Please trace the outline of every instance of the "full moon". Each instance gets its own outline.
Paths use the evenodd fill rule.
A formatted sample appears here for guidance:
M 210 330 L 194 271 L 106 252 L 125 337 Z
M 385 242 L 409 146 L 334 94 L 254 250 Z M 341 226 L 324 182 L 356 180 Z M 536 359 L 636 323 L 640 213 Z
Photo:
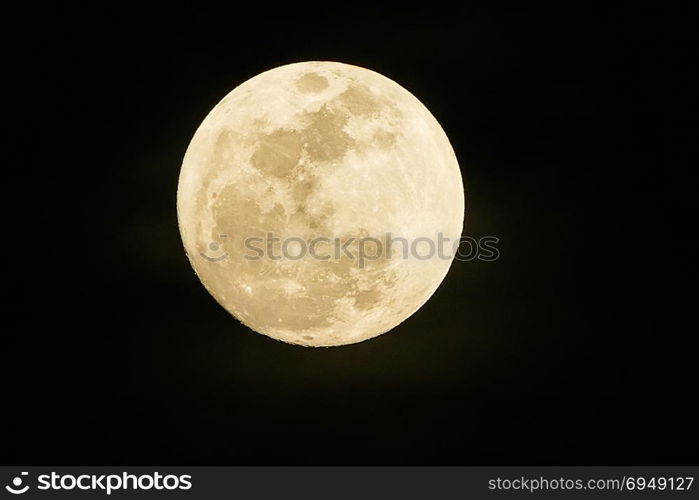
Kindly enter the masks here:
M 255 76 L 231 91 L 210 111 L 194 135 L 184 157 L 177 192 L 178 222 L 186 254 L 203 285 L 226 310 L 253 330 L 282 341 L 305 346 L 336 346 L 360 342 L 391 330 L 416 312 L 433 294 L 448 272 L 463 228 L 464 192 L 458 164 L 449 140 L 437 121 L 419 100 L 395 82 L 371 70 L 336 62 L 304 62 L 278 67 Z

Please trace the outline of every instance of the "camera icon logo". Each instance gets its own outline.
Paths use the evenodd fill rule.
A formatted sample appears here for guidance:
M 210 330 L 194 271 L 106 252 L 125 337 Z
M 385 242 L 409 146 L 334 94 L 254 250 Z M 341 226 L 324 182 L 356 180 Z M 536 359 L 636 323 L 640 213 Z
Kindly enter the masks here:
M 223 241 L 213 240 L 207 246 L 207 252 L 200 252 L 200 255 L 205 259 L 210 262 L 219 262 L 227 258 L 229 254 L 228 254 L 223 247 Z M 219 236 L 221 240 L 223 240 L 229 236 L 226 234 L 220 234 Z
M 29 488 L 29 484 L 22 487 L 23 479 L 21 476 L 27 476 L 29 472 L 21 472 L 21 475 L 16 477 L 12 479 L 12 485 L 6 485 L 5 487 L 7 491 L 13 494 L 19 495 L 25 493 Z

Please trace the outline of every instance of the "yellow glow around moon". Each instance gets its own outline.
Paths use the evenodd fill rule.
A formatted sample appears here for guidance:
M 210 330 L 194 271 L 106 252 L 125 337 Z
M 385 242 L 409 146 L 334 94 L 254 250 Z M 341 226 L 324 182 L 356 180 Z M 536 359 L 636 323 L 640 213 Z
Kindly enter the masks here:
M 428 300 L 445 276 L 453 259 L 436 255 L 426 258 L 405 257 L 400 244 L 380 257 L 362 262 L 334 252 L 329 242 L 368 239 L 386 244 L 388 235 L 411 242 L 423 237 L 436 241 L 439 233 L 453 243 L 461 236 L 464 210 L 463 186 L 457 162 L 447 137 L 433 116 L 412 94 L 388 78 L 364 68 L 333 62 L 305 62 L 279 67 L 263 73 L 238 86 L 213 108 L 196 132 L 185 155 L 179 181 L 177 200 L 179 224 L 184 246 L 193 268 L 206 288 L 224 308 L 253 330 L 286 342 L 309 346 L 329 346 L 356 343 L 382 334 L 408 318 Z M 288 245 L 292 257 L 276 259 L 250 251 L 251 237 L 266 241 L 256 246 L 264 249 L 270 234 L 283 240 L 293 238 L 301 241 L 325 238 L 315 251 L 317 258 L 308 253 L 301 256 Z

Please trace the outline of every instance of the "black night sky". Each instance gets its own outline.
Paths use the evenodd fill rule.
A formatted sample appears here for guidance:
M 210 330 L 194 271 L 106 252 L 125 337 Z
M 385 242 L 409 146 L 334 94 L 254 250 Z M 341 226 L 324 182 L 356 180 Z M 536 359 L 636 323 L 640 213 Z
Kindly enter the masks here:
M 690 143 L 686 72 L 693 60 L 688 12 L 630 2 L 568 2 L 503 4 L 499 2 L 351 3 L 283 3 L 189 2 L 158 7 L 127 3 L 35 6 L 5 13 L 4 48 L 4 123 L 11 129 L 4 164 L 6 306 L 2 345 L 3 433 L 0 456 L 4 464 L 154 464 L 269 465 L 322 464 L 585 465 L 697 463 L 695 284 L 688 272 L 696 254 L 689 247 L 695 191 L 682 148 Z M 410 319 L 390 333 L 354 346 L 311 350 L 274 341 L 242 326 L 211 298 L 192 271 L 180 242 L 175 207 L 178 172 L 189 140 L 208 111 L 236 85 L 271 67 L 306 60 L 336 60 L 377 70 L 410 90 L 431 110 L 449 136 L 462 168 L 467 200 L 466 235 L 500 237 L 499 261 L 455 263 L 434 297 Z

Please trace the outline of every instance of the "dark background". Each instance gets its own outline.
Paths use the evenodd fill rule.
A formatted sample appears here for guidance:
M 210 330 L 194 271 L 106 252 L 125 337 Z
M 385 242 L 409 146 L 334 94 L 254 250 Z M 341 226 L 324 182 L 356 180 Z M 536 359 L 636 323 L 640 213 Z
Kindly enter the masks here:
M 4 122 L 11 127 L 3 170 L 6 315 L 3 328 L 1 461 L 5 464 L 541 464 L 697 464 L 695 281 L 690 276 L 693 195 L 689 163 L 681 152 L 690 140 L 687 69 L 696 61 L 687 33 L 693 28 L 688 10 L 631 3 L 593 2 L 507 5 L 492 2 L 426 3 L 422 5 L 288 2 L 283 5 L 194 2 L 159 6 L 32 4 L 22 12 L 4 14 Z M 335 60 L 371 68 L 400 83 L 424 102 L 447 132 L 461 165 L 467 196 L 466 233 L 500 237 L 501 259 L 493 263 L 456 263 L 434 297 L 403 325 L 376 339 L 342 348 L 310 349 L 287 345 L 252 332 L 230 317 L 207 293 L 190 268 L 178 234 L 175 200 L 179 167 L 190 138 L 208 111 L 235 86 L 268 68 L 304 60 Z

